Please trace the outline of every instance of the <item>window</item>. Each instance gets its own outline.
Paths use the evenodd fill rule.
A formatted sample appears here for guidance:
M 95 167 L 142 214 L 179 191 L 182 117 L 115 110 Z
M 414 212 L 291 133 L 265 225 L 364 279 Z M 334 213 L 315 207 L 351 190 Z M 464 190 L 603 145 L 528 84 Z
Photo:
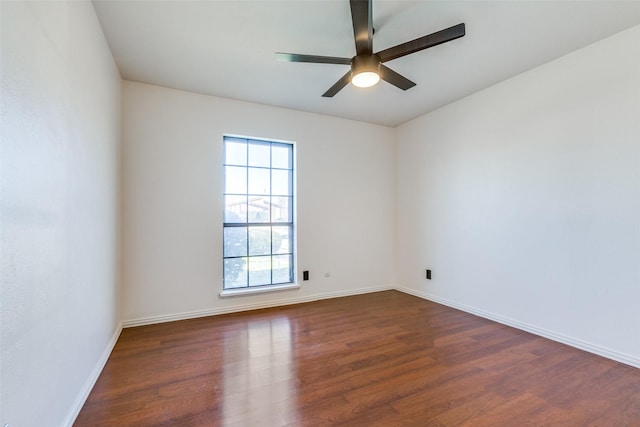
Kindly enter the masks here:
M 265 287 L 294 282 L 294 191 L 293 144 L 224 136 L 224 203 L 223 236 L 224 290 Z

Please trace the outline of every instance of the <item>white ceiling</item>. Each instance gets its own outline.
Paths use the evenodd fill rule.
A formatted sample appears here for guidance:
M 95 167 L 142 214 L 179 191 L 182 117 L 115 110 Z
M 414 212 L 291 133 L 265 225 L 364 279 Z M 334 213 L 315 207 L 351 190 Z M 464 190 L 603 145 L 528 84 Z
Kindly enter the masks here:
M 277 51 L 332 56 L 352 57 L 355 53 L 348 0 L 269 0 L 255 1 L 233 0 L 184 1 L 94 0 L 95 9 L 123 78 L 177 89 L 394 126 L 632 26 L 640 24 L 640 1 L 535 0 L 465 1 L 419 1 L 373 0 L 374 44 L 375 52 L 462 22 L 466 24 L 466 37 L 385 63 L 391 68 L 418 84 L 405 92 L 384 82 L 366 90 L 349 85 L 332 98 L 321 98 L 322 94 L 350 68 L 342 65 L 278 62 L 273 54 Z

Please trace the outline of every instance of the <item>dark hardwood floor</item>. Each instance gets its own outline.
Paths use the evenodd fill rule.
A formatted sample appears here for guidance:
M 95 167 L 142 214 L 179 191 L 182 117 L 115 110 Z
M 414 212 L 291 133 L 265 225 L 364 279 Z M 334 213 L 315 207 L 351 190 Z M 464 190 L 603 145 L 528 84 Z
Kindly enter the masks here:
M 389 291 L 283 307 L 125 329 L 102 373 L 76 421 L 75 426 L 320 426 L 324 425 L 377 426 L 640 426 L 640 370 L 422 299 L 394 291 Z

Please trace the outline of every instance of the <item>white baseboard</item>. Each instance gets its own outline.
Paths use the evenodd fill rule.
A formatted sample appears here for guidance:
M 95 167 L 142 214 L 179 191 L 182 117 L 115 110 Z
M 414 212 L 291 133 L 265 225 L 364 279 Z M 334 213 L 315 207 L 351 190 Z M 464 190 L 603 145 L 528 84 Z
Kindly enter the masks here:
M 300 297 L 278 299 L 265 302 L 254 303 L 221 308 L 217 308 L 193 311 L 132 319 L 123 321 L 122 324 L 124 328 L 154 324 L 217 315 L 267 308 L 296 304 L 309 302 L 326 299 L 336 298 L 396 289 L 392 284 L 387 286 L 371 287 L 326 293 Z
M 84 404 L 100 375 L 120 335 L 123 328 L 122 322 L 119 322 L 111 338 L 107 344 L 102 354 L 73 403 L 66 416 L 61 426 L 66 427 L 72 427 Z
M 470 306 L 465 305 L 424 292 L 400 286 L 395 286 L 396 290 L 463 311 L 469 313 L 509 326 L 555 341 L 622 363 L 638 368 L 640 368 L 640 358 L 625 354 L 603 347 L 586 342 L 542 328 L 492 313 Z

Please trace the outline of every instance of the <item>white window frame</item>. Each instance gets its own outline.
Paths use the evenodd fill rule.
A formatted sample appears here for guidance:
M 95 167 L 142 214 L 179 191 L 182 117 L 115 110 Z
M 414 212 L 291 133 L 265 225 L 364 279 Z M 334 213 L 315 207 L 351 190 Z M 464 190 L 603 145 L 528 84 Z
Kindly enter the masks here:
M 295 142 L 224 134 L 223 139 L 223 230 L 222 289 L 219 296 L 226 297 L 300 288 L 297 282 L 297 231 L 296 203 L 297 199 L 296 188 L 296 149 Z M 273 171 L 291 170 L 290 185 L 290 195 L 274 194 L 273 185 L 270 180 L 269 194 L 251 194 L 249 187 L 249 178 L 250 170 L 269 170 L 269 177 L 273 177 Z M 273 147 L 284 146 L 290 147 L 291 152 L 290 169 L 279 167 L 274 167 L 272 153 L 269 159 L 269 166 L 252 166 L 249 161 L 249 145 L 256 147 L 268 145 L 271 154 Z M 247 246 L 245 255 L 231 256 L 227 251 L 226 232 L 233 228 L 246 229 Z M 240 287 L 227 286 L 225 275 L 227 262 L 235 259 L 245 259 L 246 283 Z M 268 229 L 271 248 L 269 254 L 252 255 L 249 246 L 249 231 Z M 251 197 L 268 197 L 270 202 L 269 207 L 269 221 L 250 222 L 249 206 Z M 247 185 L 246 192 L 236 192 L 230 191 L 226 181 L 228 167 L 246 168 L 247 174 Z M 249 264 L 259 258 L 263 261 L 268 257 L 271 264 L 269 283 L 251 284 L 251 272 Z M 247 143 L 247 156 L 246 165 L 234 164 L 227 164 L 227 141 L 234 142 L 239 142 L 243 141 Z M 274 227 L 290 227 L 289 253 L 274 253 L 272 242 Z M 274 273 L 273 263 L 275 257 L 290 256 L 290 279 L 282 283 L 273 283 Z M 246 217 L 235 221 L 230 221 L 228 217 L 228 197 L 243 197 L 247 197 Z M 290 198 L 290 222 L 275 220 L 271 215 L 274 197 Z

